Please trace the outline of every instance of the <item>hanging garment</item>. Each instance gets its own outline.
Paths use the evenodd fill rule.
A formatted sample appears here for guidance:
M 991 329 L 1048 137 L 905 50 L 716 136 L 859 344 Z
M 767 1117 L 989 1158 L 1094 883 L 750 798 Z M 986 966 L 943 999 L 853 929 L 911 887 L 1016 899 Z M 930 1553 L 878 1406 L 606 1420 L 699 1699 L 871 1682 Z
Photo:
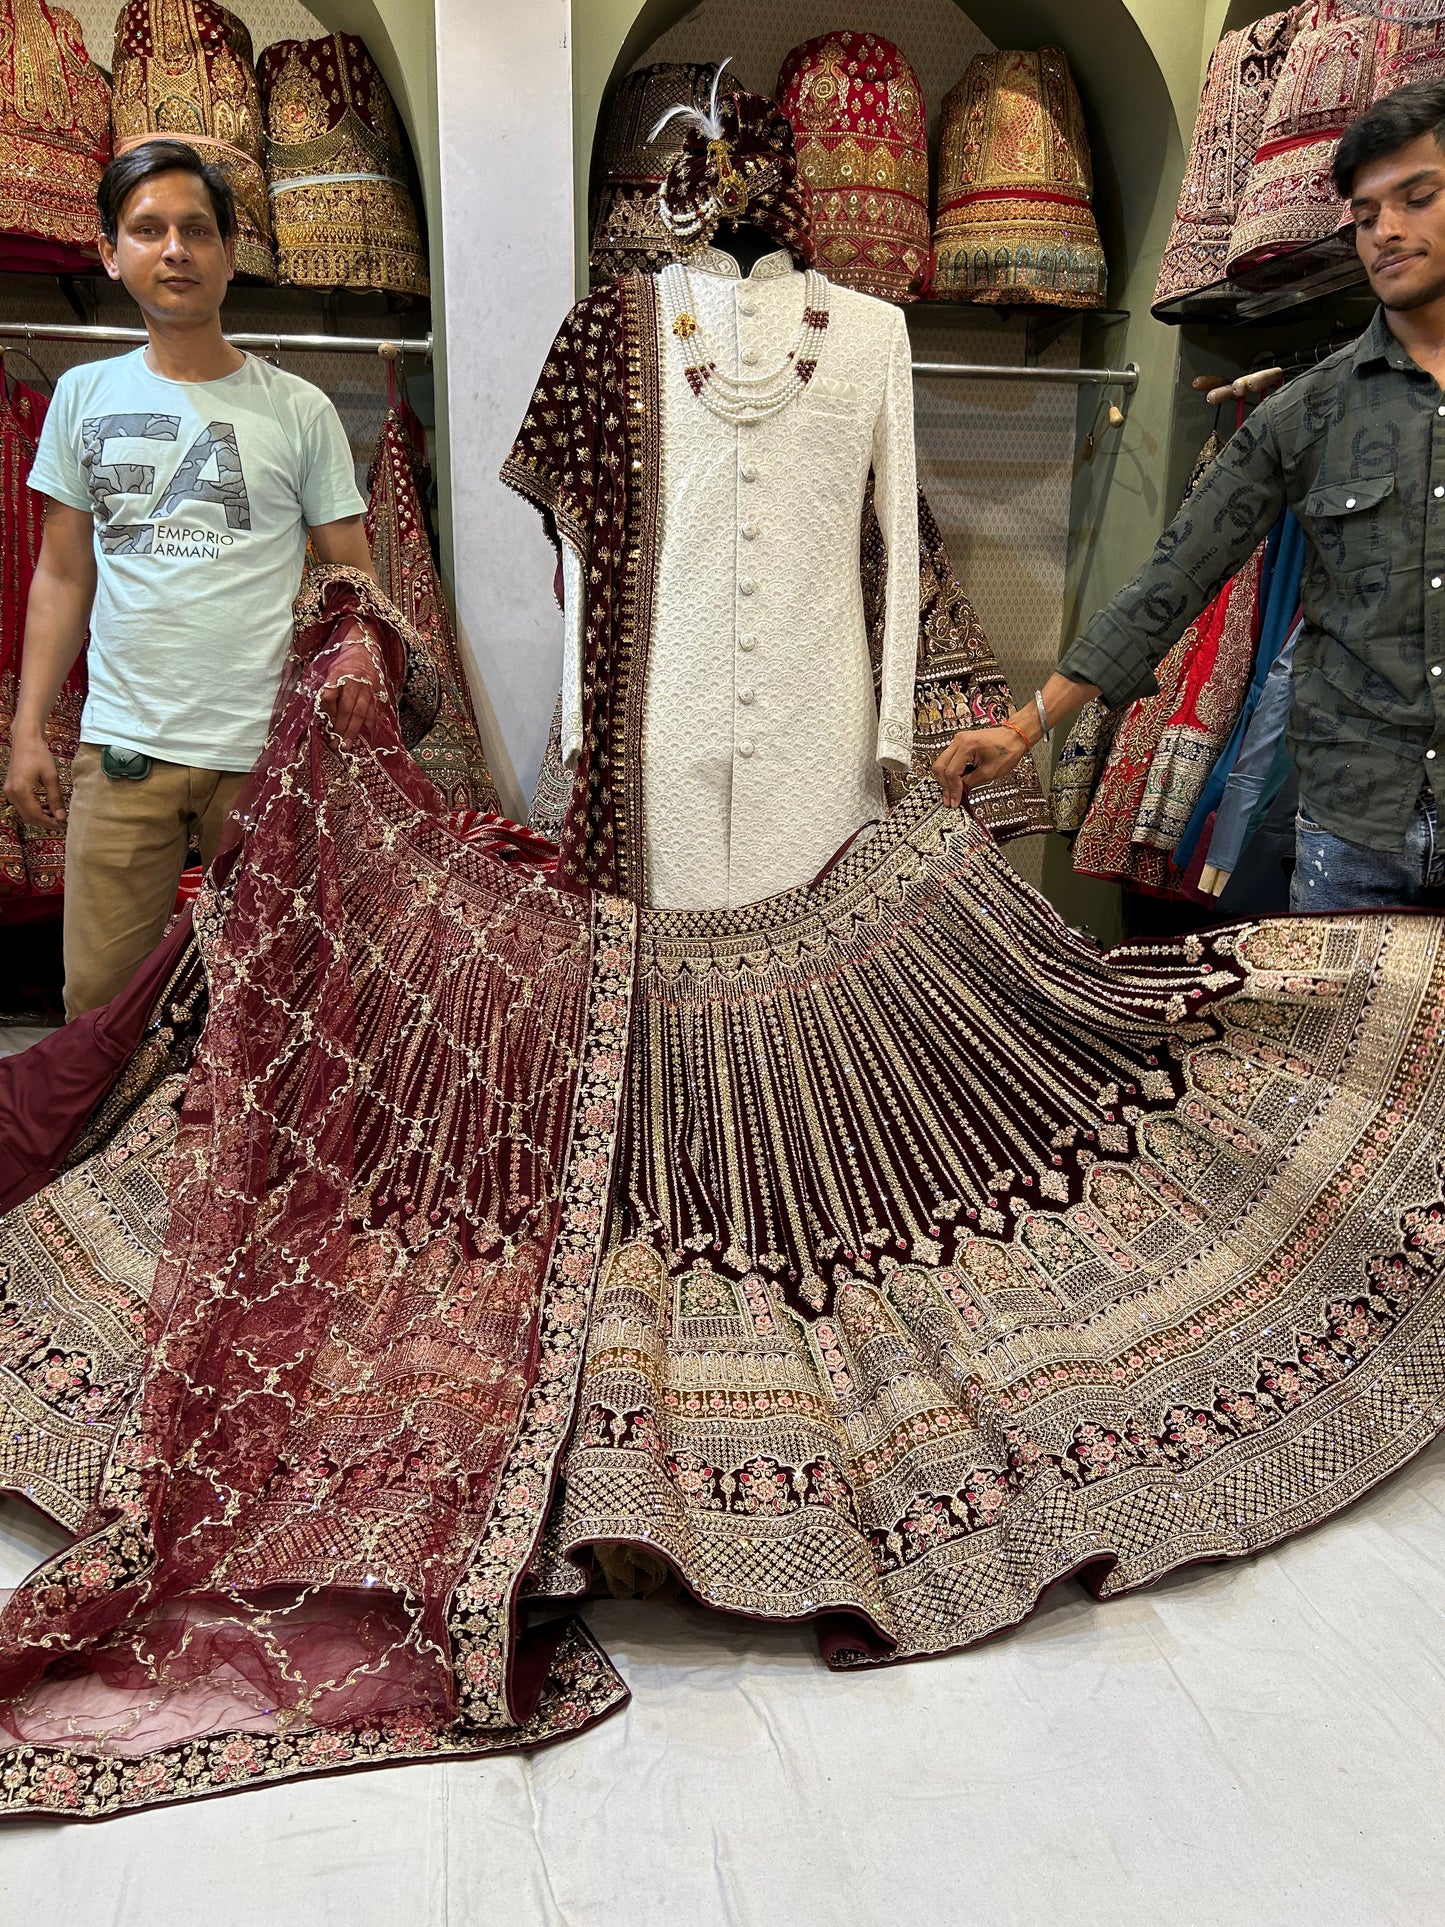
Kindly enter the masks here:
M 1331 236 L 1349 220 L 1329 174 L 1336 144 L 1344 130 L 1369 105 L 1373 90 L 1378 22 L 1350 7 L 1347 0 L 1307 0 L 1271 95 L 1268 115 L 1252 168 L 1240 200 L 1227 255 L 1228 273 L 1244 272 Z
M 44 498 L 32 492 L 27 484 L 46 408 L 43 397 L 8 377 L 0 355 L 0 551 L 0 772 L 7 766 L 22 663 L 24 629 L 30 584 L 39 556 L 45 512 Z M 57 900 L 63 887 L 64 828 L 37 829 L 21 823 L 10 806 L 0 801 L 0 924 L 12 923 L 44 911 Z M 67 804 L 86 686 L 83 654 L 65 681 L 46 727 L 46 741 L 55 758 Z
M 414 759 L 437 787 L 449 809 L 501 813 L 501 806 L 481 743 L 467 680 L 433 557 L 418 475 L 425 467 L 425 431 L 408 403 L 393 393 L 368 473 L 367 537 L 381 590 L 415 629 L 434 659 L 440 695 L 436 722 L 413 750 Z
M 355 35 L 336 33 L 315 40 L 282 40 L 265 49 L 260 62 L 259 83 L 266 128 L 266 170 L 280 281 L 310 287 L 364 288 L 417 296 L 429 293 L 427 265 L 418 222 L 414 170 L 389 89 L 362 41 Z
M 1227 879 L 1236 869 L 1253 832 L 1286 779 L 1292 764 L 1284 737 L 1293 700 L 1293 654 L 1301 626 L 1297 623 L 1269 668 L 1258 703 L 1248 723 L 1214 817 L 1208 844 L 1208 864 Z
M 1081 829 L 1095 797 L 1117 731 L 1125 712 L 1112 708 L 1097 696 L 1080 710 L 1057 757 L 1050 781 L 1049 800 L 1054 830 L 1071 837 Z
M 1256 556 L 1254 580 L 1231 598 L 1230 610 L 1211 648 L 1198 648 L 1187 664 L 1177 706 L 1165 726 L 1151 760 L 1133 834 L 1134 843 L 1171 853 L 1187 826 L 1215 762 L 1236 720 L 1248 689 L 1260 627 L 1260 591 L 1264 554 Z
M 562 750 L 563 692 L 559 690 L 528 818 L 529 827 L 553 842 L 559 842 L 572 790 L 572 781 L 563 762 Z
M 1050 785 L 1049 802 L 1055 830 L 1072 837 L 1083 827 L 1097 791 L 1118 729 L 1127 711 L 1111 708 L 1101 696 L 1094 698 L 1079 711 L 1057 758 Z M 1211 433 L 1200 453 L 1180 501 L 1186 502 L 1220 450 L 1219 435 Z M 1270 568 L 1271 544 L 1267 539 L 1261 581 L 1267 577 Z
M 1380 22 L 1376 47 L 1372 103 L 1405 85 L 1428 80 L 1437 81 L 1445 76 L 1445 18 L 1414 20 L 1387 11 Z
M 1247 689 L 1259 624 L 1258 590 L 1263 556 L 1259 550 L 1190 627 L 1158 667 L 1158 694 L 1135 701 L 1116 732 L 1101 782 L 1073 848 L 1073 866 L 1079 873 L 1157 889 L 1167 880 L 1166 856 L 1185 824 Z M 1168 760 L 1156 779 L 1153 766 L 1161 754 Z
M 1212 55 L 1193 130 L 1177 212 L 1161 264 L 1152 304 L 1156 308 L 1224 281 L 1232 228 L 1262 134 L 1274 85 L 1295 32 L 1297 9 L 1267 15 L 1243 28 L 1225 33 Z
M 112 113 L 115 150 L 118 154 L 157 134 L 185 140 L 222 171 L 234 191 L 237 212 L 236 265 L 238 273 L 267 283 L 277 278 L 265 174 L 263 123 L 250 34 L 241 20 L 215 0 L 127 0 L 116 21 Z
M 1054 46 L 1034 52 L 1004 51 L 977 55 L 943 104 L 939 160 L 938 215 L 934 233 L 936 298 L 1000 304 L 1032 302 L 1071 308 L 1102 307 L 1106 299 L 1107 265 L 1092 208 L 1092 166 L 1082 107 L 1064 54 Z
M 316 715 L 324 652 L 281 721 L 251 799 L 240 860 L 196 910 L 211 1002 L 188 1069 L 177 1068 L 189 956 L 158 952 L 145 1009 L 109 1013 L 152 1055 L 97 1090 L 123 1117 L 4 1222 L 3 1475 L 84 1513 L 80 1538 L 23 1581 L 0 1617 L 0 1806 L 86 1817 L 345 1767 L 531 1745 L 578 1730 L 622 1702 L 626 1689 L 575 1621 L 528 1627 L 523 1602 L 577 1594 L 600 1546 L 662 1557 L 701 1602 L 771 1620 L 813 1619 L 835 1669 L 941 1652 L 1017 1625 L 1063 1576 L 1111 1597 L 1195 1561 L 1244 1556 L 1328 1518 L 1427 1445 L 1443 1423 L 1439 1040 L 1445 925 L 1421 915 L 1269 921 L 1106 956 L 1066 927 L 971 818 L 918 791 L 816 886 L 737 914 L 652 912 L 556 889 L 497 843 L 453 839 L 384 711 L 368 745 L 345 751 Z M 0 1138 L 28 1101 L 83 1071 L 89 1037 L 71 1030 L 0 1066 Z M 391 678 L 398 632 L 379 622 Z
M 1206 817 L 1217 808 L 1272 663 L 1289 636 L 1299 613 L 1300 586 L 1307 555 L 1303 529 L 1291 511 L 1287 511 L 1280 521 L 1280 539 L 1264 595 L 1253 674 L 1232 733 L 1210 773 L 1189 822 L 1176 846 L 1172 861 L 1181 871 L 1190 868 Z
M 752 901 L 810 878 L 845 839 L 885 808 L 882 764 L 909 767 L 919 608 L 908 570 L 888 589 L 880 707 L 874 700 L 857 544 L 869 471 L 876 475 L 878 517 L 890 555 L 917 553 L 910 349 L 901 312 L 798 270 L 781 249 L 742 279 L 732 258 L 712 251 L 654 277 L 629 277 L 578 304 L 557 338 L 503 477 L 545 512 L 560 539 L 568 616 L 562 748 L 576 779 L 562 841 L 564 878 L 680 907 Z M 733 420 L 734 382 L 756 366 L 778 389 L 755 416 L 747 388 Z
M 81 28 L 72 13 L 45 0 L 0 0 L 0 271 L 50 274 L 92 270 L 98 266 L 96 191 L 111 154 L 110 89 L 103 74 L 88 57 Z
M 600 176 L 591 221 L 589 264 L 593 289 L 628 272 L 651 272 L 678 256 L 674 240 L 662 218 L 657 195 L 674 161 L 683 151 L 686 126 L 681 118 L 664 119 L 675 106 L 706 110 L 717 71 L 716 63 L 658 63 L 625 76 L 607 112 L 599 157 Z M 723 74 L 722 89 L 730 94 L 738 86 L 731 73 Z
M 820 269 L 835 283 L 905 305 L 927 294 L 932 273 L 925 104 L 916 72 L 896 45 L 871 32 L 836 31 L 805 42 L 786 55 L 774 92 L 793 129 L 800 173 L 812 193 L 812 221 Z
M 1014 709 L 1010 689 L 976 612 L 956 576 L 935 517 L 921 489 L 918 493 L 920 600 L 918 650 L 914 687 L 913 753 L 908 771 L 885 768 L 885 789 L 891 806 L 917 784 L 932 781 L 932 764 L 959 730 L 995 726 Z M 1052 823 L 1033 759 L 1026 757 L 1010 775 L 971 792 L 971 811 L 1002 842 L 1047 831 Z M 881 691 L 887 612 L 887 548 L 875 513 L 871 486 L 865 503 L 861 568 L 865 614 L 877 696 Z

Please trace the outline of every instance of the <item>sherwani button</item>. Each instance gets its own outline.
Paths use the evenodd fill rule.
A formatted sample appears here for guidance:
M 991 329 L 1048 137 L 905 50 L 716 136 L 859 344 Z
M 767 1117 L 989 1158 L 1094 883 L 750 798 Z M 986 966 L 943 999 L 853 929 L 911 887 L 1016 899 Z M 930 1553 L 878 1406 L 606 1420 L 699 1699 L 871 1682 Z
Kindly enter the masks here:
M 754 751 L 754 745 L 751 740 L 744 739 L 738 743 L 738 754 L 745 759 L 753 757 Z
M 755 592 L 756 582 L 750 577 L 742 577 L 738 585 L 740 593 L 745 596 L 750 596 Z
M 754 701 L 754 691 L 749 687 L 744 687 L 738 691 L 738 701 L 745 706 L 751 706 Z
M 745 652 L 752 652 L 756 647 L 756 638 L 751 635 L 744 635 L 739 637 L 739 648 Z
M 755 365 L 759 359 L 759 351 L 750 347 L 742 352 L 741 359 L 745 365 Z
M 754 540 L 760 532 L 759 525 L 749 520 L 741 525 L 741 533 L 746 540 Z
M 743 480 L 750 483 L 756 479 L 757 471 L 755 464 L 745 461 L 741 466 L 740 473 Z M 1444 490 L 1436 492 L 1445 492 Z

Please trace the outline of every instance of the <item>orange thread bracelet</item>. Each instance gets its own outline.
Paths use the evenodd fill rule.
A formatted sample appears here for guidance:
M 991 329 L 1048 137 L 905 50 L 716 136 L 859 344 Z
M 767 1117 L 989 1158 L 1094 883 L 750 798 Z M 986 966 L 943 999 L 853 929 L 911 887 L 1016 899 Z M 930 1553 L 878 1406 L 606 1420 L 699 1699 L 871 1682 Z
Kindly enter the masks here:
M 1032 745 L 1026 735 L 1018 725 L 1009 719 L 1004 719 L 1001 726 L 1012 731 L 1019 739 L 1027 752 L 1032 753 Z

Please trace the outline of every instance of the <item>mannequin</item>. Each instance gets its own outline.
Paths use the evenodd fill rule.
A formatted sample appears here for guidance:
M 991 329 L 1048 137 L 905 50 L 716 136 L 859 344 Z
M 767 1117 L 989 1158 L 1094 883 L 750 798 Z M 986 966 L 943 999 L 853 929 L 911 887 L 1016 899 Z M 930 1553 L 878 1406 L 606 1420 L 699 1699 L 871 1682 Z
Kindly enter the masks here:
M 759 260 L 777 250 L 778 242 L 751 222 L 734 222 L 726 220 L 720 223 L 711 243 L 712 247 L 736 259 L 743 277 L 749 276 Z

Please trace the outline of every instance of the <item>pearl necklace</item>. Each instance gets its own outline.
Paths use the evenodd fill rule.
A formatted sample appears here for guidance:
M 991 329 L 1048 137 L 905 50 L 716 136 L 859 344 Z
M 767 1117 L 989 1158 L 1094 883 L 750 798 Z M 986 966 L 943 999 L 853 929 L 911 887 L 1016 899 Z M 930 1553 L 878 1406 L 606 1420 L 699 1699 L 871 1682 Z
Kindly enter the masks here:
M 827 280 L 812 268 L 805 271 L 804 306 L 798 339 L 778 367 L 758 376 L 733 376 L 723 373 L 698 320 L 688 267 L 683 263 L 671 263 L 660 274 L 664 311 L 671 331 L 686 358 L 684 373 L 695 395 L 716 416 L 735 425 L 759 421 L 783 410 L 802 392 L 814 374 L 829 321 Z

